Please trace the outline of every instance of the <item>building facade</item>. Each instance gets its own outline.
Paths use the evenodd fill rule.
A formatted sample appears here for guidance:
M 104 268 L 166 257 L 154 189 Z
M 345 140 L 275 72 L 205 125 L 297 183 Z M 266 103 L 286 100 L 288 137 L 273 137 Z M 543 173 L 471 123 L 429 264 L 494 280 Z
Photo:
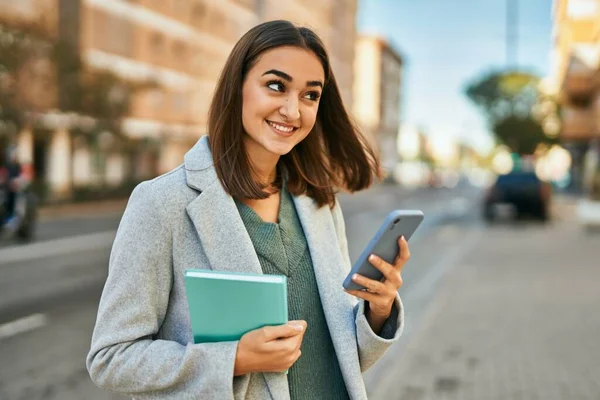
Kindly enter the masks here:
M 554 44 L 550 82 L 553 92 L 557 95 L 561 108 L 561 120 L 560 139 L 570 151 L 573 158 L 573 185 L 576 189 L 581 186 L 583 158 L 591 140 L 600 137 L 600 0 L 555 0 L 553 6 L 554 32 Z
M 378 149 L 381 155 L 383 167 L 389 175 L 395 170 L 398 157 L 397 140 L 400 124 L 401 86 L 402 66 L 403 62 L 399 53 L 385 40 L 379 37 L 367 36 L 361 36 L 357 39 L 354 66 L 354 90 L 353 113 L 367 137 Z
M 561 138 L 565 140 L 586 140 L 599 134 L 598 129 L 598 122 L 600 115 L 600 98 L 598 74 L 600 66 L 600 0 L 556 0 L 554 6 L 554 40 L 555 46 L 553 54 L 554 62 L 553 71 L 555 86 L 559 94 L 559 98 L 562 106 L 562 123 Z
M 61 39 L 76 48 L 85 67 L 95 71 L 107 71 L 124 81 L 140 86 L 131 96 L 127 113 L 119 121 L 119 131 L 143 151 L 126 152 L 119 146 L 118 133 L 107 130 L 96 135 L 93 147 L 81 132 L 94 121 L 84 115 L 61 112 L 61 82 L 55 71 L 50 74 L 57 83 L 52 100 L 38 111 L 37 128 L 25 126 L 17 137 L 23 161 L 34 163 L 38 178 L 46 181 L 49 191 L 56 198 L 69 198 L 74 188 L 90 186 L 117 186 L 127 180 L 138 181 L 166 171 L 180 164 L 185 153 L 206 130 L 208 108 L 221 69 L 235 42 L 249 29 L 262 21 L 284 19 L 313 28 L 323 39 L 330 52 L 331 60 L 345 102 L 351 106 L 353 93 L 352 89 L 356 9 L 356 0 L 292 0 L 283 2 L 272 0 L 26 0 L 20 1 L 0 0 L 0 23 L 26 24 L 45 16 L 50 37 Z M 31 96 L 38 98 L 31 90 L 25 90 Z

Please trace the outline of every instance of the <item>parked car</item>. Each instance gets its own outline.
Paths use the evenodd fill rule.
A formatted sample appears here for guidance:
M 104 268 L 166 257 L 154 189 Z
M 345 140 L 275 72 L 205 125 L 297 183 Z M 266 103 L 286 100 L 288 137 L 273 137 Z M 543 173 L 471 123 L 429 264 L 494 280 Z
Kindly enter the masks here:
M 509 205 L 513 207 L 517 218 L 529 215 L 541 220 L 545 221 L 549 219 L 552 189 L 550 184 L 539 179 L 534 172 L 519 171 L 515 171 L 510 173 L 498 176 L 494 183 L 489 189 L 484 199 L 483 210 L 485 220 L 490 221 L 494 220 L 497 216 L 497 210 L 499 205 Z

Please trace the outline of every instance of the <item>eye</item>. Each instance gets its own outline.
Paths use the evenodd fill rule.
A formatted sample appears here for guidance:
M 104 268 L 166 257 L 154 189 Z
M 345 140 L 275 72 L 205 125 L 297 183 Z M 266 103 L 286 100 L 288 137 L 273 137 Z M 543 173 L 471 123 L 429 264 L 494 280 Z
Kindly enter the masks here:
M 275 81 L 271 81 L 267 82 L 267 87 L 272 90 L 275 91 L 280 92 L 284 92 L 285 90 L 285 86 L 283 82 L 278 80 L 273 80 Z
M 313 91 L 306 93 L 305 98 L 312 101 L 317 101 L 320 97 L 320 93 L 316 91 Z

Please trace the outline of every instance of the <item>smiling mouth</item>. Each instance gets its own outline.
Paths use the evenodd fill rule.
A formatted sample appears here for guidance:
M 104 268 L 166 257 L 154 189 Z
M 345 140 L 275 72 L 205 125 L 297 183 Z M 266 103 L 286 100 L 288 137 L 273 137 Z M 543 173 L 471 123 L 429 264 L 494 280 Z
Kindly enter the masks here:
M 288 125 L 285 125 L 266 120 L 267 124 L 273 128 L 275 130 L 283 134 L 290 134 L 294 132 L 299 128 L 297 127 L 292 126 Z

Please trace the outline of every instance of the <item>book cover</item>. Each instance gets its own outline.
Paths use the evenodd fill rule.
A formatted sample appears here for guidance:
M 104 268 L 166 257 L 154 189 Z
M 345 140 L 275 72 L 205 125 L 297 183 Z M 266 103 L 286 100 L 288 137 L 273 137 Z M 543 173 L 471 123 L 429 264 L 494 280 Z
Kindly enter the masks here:
M 287 278 L 282 275 L 267 275 L 195 269 L 187 269 L 184 276 L 192 329 L 195 343 L 201 343 L 239 340 L 246 332 L 266 326 L 280 325 L 288 323 L 287 286 Z

